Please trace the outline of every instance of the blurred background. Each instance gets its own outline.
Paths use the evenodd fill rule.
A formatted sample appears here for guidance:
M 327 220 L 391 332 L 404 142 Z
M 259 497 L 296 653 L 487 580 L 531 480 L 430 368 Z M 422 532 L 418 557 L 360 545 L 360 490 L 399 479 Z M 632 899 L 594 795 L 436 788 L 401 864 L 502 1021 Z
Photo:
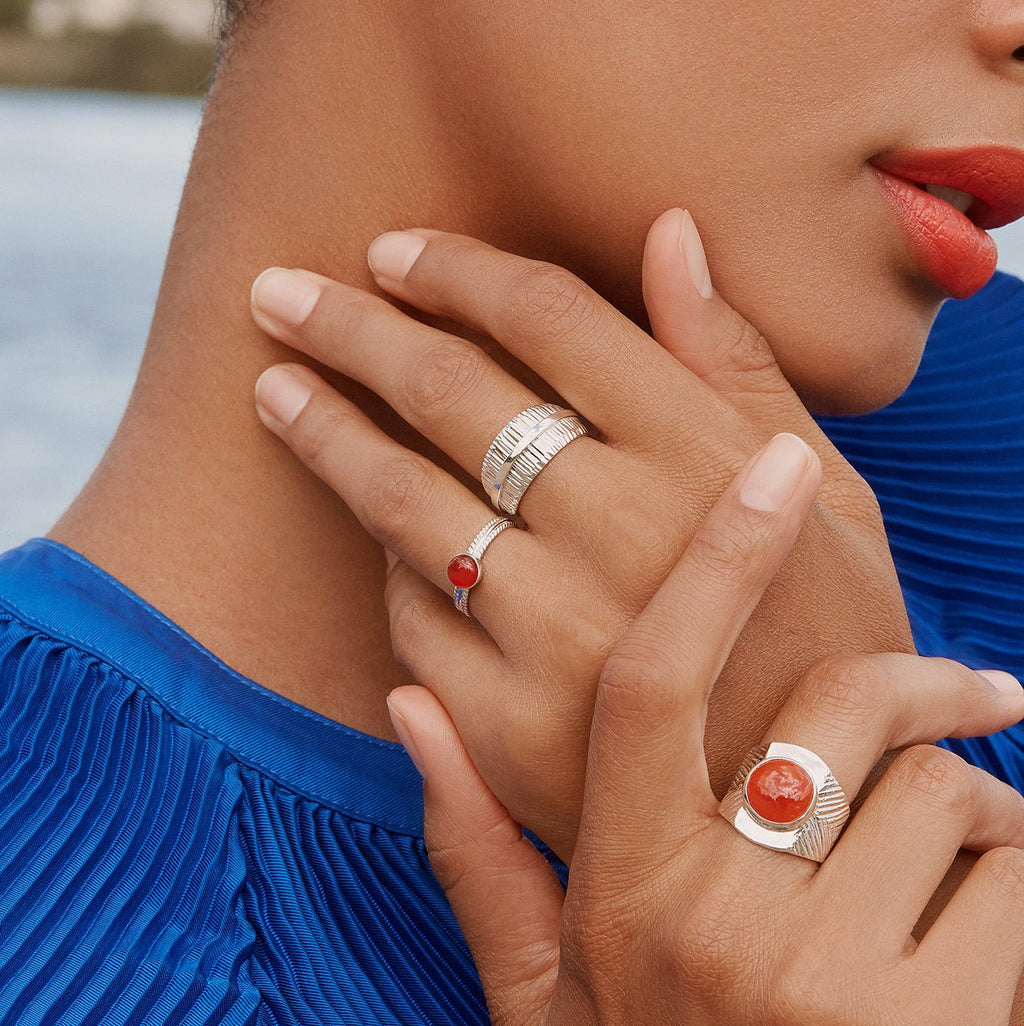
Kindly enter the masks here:
M 0 0 L 0 551 L 46 531 L 82 486 L 112 435 L 129 394 L 144 343 L 179 196 L 199 122 L 213 56 L 211 0 Z M 1003 269 L 1024 276 L 1024 223 L 998 231 Z

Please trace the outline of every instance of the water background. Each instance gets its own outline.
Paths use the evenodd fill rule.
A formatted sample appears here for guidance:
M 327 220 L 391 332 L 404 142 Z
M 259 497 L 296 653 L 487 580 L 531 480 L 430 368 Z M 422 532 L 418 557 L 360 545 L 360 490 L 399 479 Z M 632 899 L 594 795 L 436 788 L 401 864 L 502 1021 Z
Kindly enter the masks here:
M 200 117 L 199 101 L 113 94 L 0 90 L 0 551 L 47 530 L 81 488 L 112 435 L 129 394 L 144 343 L 176 209 Z M 1002 269 L 1024 276 L 1024 222 L 998 231 Z

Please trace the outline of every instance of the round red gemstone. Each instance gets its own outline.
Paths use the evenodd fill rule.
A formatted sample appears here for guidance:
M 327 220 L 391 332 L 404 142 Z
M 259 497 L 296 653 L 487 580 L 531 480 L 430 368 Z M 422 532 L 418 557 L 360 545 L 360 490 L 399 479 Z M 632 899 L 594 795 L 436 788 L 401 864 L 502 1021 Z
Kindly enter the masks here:
M 455 587 L 467 589 L 476 584 L 480 576 L 480 568 L 476 559 L 470 555 L 462 553 L 452 558 L 447 567 L 447 577 Z
M 761 819 L 772 824 L 783 825 L 794 823 L 806 815 L 814 799 L 815 793 L 814 784 L 807 770 L 792 760 L 779 758 L 767 760 L 755 767 L 748 776 L 745 789 L 747 805 Z

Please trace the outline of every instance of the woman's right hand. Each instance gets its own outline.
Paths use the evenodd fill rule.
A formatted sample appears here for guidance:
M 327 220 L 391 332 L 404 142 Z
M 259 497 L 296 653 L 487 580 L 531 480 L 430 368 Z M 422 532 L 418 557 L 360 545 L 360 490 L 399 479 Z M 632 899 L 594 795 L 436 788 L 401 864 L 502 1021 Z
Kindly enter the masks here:
M 567 893 L 477 772 L 444 708 L 424 687 L 399 687 L 389 699 L 396 728 L 424 776 L 427 849 L 476 959 L 494 1023 L 508 1026 L 686 1023 L 690 1026 L 822 1024 L 987 1026 L 1008 1021 L 1024 955 L 1024 801 L 1015 791 L 943 749 L 920 744 L 899 754 L 820 867 L 806 859 L 756 846 L 721 817 L 709 784 L 703 742 L 708 695 L 741 629 L 795 539 L 819 484 L 820 465 L 813 459 L 789 476 L 771 462 L 771 446 L 745 468 L 710 513 L 676 567 L 609 656 L 600 680 L 590 739 L 583 814 Z M 848 796 L 855 796 L 883 751 L 951 734 L 965 736 L 1000 729 L 1024 716 L 1024 693 L 1010 675 L 982 675 L 953 662 L 898 654 L 837 658 L 807 677 L 782 709 L 764 740 L 804 745 L 825 760 Z M 960 846 L 985 852 L 927 932 L 915 941 L 915 927 Z

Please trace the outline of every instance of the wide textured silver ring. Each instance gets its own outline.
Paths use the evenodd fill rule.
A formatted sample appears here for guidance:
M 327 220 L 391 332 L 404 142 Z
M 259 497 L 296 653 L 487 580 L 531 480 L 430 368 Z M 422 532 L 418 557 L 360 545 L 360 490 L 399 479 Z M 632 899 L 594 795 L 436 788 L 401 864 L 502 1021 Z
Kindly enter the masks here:
M 812 751 L 794 744 L 775 742 L 753 750 L 741 766 L 720 805 L 720 813 L 746 838 L 764 847 L 793 854 L 820 863 L 825 859 L 836 842 L 850 815 L 850 807 L 845 794 L 824 761 Z
M 485 455 L 481 470 L 481 481 L 490 501 L 495 508 L 507 514 L 514 515 L 525 491 L 547 463 L 569 442 L 589 432 L 576 412 L 551 404 L 540 404 L 523 411 L 515 417 L 498 433 Z
M 512 520 L 505 516 L 500 516 L 492 519 L 484 526 L 465 550 L 452 557 L 447 566 L 447 577 L 453 585 L 453 603 L 460 612 L 469 617 L 469 591 L 478 584 L 482 576 L 481 558 L 492 541 L 504 530 L 515 525 Z

